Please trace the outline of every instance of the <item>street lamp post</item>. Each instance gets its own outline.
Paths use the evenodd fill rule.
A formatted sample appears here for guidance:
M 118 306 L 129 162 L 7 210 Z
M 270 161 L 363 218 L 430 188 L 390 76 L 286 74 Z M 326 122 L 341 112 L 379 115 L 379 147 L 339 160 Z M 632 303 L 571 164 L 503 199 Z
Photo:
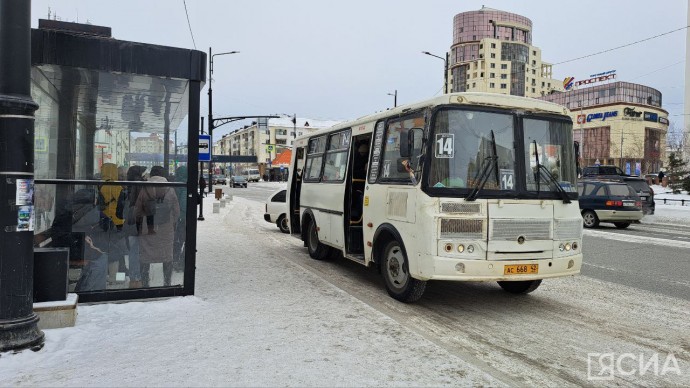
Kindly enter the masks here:
M 213 143 L 213 129 L 215 128 L 215 124 L 213 119 L 212 108 L 212 92 L 213 58 L 215 56 L 226 55 L 239 53 L 239 51 L 235 51 L 212 54 L 212 50 L 209 46 L 209 87 L 208 94 L 209 98 L 208 129 L 208 133 L 210 137 L 210 142 L 209 146 L 212 151 Z M 213 163 L 209 161 L 209 179 L 207 183 L 209 193 L 212 192 L 212 175 Z
M 449 58 L 449 54 L 447 51 L 445 58 L 442 57 L 431 53 L 427 51 L 422 51 L 422 53 L 442 60 L 444 61 L 444 94 L 445 94 L 449 93 L 448 88 L 448 72 Z
M 393 92 L 395 93 L 387 93 L 387 95 L 395 97 L 394 98 L 394 107 L 397 107 L 397 89 Z

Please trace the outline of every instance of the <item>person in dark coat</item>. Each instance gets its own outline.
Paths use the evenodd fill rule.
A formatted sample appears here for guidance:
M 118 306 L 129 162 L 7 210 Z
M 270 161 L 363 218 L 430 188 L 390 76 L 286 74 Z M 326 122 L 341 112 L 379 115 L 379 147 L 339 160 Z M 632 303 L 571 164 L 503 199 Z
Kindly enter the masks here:
M 659 183 L 657 184 L 662 185 L 663 181 L 663 179 L 665 175 L 663 171 L 659 171 L 658 176 Z
M 207 185 L 202 173 L 199 178 L 199 185 L 201 192 L 202 193 L 205 198 L 206 196 L 206 187 Z

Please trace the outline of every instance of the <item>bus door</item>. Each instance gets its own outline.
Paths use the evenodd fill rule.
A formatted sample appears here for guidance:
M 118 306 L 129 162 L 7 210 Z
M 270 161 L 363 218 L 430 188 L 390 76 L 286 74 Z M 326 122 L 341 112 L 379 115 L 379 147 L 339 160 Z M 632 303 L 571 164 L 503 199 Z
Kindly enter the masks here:
M 290 215 L 290 233 L 295 236 L 299 237 L 301 235 L 300 214 L 300 196 L 302 181 L 302 175 L 304 172 L 304 166 L 305 162 L 304 158 L 305 152 L 305 147 L 297 147 L 292 150 L 295 152 L 295 161 L 294 168 L 290 185 L 290 197 L 288 200 L 288 204 Z
M 363 240 L 363 213 L 364 207 L 363 203 L 371 144 L 371 136 L 368 134 L 354 137 L 351 143 L 350 156 L 350 165 L 346 188 L 345 203 L 345 215 L 344 220 L 345 224 L 346 252 L 351 255 L 362 255 L 362 260 L 364 251 Z

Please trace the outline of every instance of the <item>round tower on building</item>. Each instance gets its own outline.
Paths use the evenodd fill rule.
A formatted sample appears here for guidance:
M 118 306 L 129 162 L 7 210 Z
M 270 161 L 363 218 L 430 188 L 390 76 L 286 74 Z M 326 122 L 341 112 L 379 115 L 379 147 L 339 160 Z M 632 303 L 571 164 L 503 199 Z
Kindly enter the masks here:
M 450 68 L 453 92 L 476 91 L 490 92 L 533 97 L 542 96 L 551 90 L 560 88 L 560 83 L 552 79 L 551 65 L 541 62 L 541 51 L 532 45 L 532 22 L 529 18 L 516 14 L 485 7 L 479 10 L 460 13 L 454 16 L 453 31 L 453 42 L 450 53 Z

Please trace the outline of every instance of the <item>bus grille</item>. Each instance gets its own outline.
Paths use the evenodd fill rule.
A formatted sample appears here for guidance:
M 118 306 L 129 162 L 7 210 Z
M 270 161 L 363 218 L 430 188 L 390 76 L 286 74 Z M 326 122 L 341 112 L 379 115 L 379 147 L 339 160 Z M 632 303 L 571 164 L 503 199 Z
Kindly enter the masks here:
M 441 230 L 440 234 L 441 238 L 454 238 L 477 239 L 483 239 L 483 220 L 479 219 L 441 219 Z
M 581 239 L 582 235 L 582 219 L 557 220 L 555 222 L 554 235 L 555 233 L 555 239 L 564 240 Z
M 465 214 L 480 213 L 481 209 L 480 204 L 476 204 L 456 203 L 451 202 L 447 203 L 441 203 L 441 212 L 446 213 L 458 213 Z
M 551 220 L 535 220 L 497 219 L 492 221 L 491 226 L 491 232 L 490 239 L 499 240 L 515 241 L 521 236 L 528 240 L 551 240 Z

